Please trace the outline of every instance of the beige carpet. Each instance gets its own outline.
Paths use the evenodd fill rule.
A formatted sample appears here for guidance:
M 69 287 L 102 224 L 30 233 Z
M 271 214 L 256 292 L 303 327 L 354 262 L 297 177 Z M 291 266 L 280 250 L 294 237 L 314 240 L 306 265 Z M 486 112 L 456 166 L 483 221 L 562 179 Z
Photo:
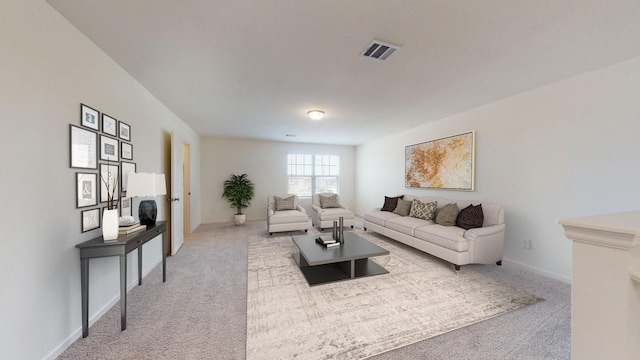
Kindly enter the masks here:
M 385 240 L 378 236 L 356 231 L 369 240 L 390 251 L 390 255 L 373 258 L 375 262 L 387 269 L 390 274 L 311 287 L 307 283 L 291 256 L 296 247 L 289 236 L 253 236 L 249 237 L 248 258 L 247 332 L 247 359 L 361 359 L 416 342 L 506 313 L 542 300 L 536 296 L 499 283 L 488 277 L 463 267 L 458 276 L 452 269 L 452 265 L 391 240 Z

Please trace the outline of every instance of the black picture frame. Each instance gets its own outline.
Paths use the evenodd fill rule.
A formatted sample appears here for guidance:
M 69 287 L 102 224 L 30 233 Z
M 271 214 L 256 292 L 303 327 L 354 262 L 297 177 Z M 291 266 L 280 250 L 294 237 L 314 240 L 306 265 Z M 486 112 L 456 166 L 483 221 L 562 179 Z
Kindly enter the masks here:
M 113 200 L 116 201 L 120 198 L 120 190 L 112 191 L 113 186 L 119 187 L 119 166 L 118 164 L 104 164 L 100 163 L 100 203 L 106 203 L 108 200 L 108 194 L 113 192 Z M 107 183 L 108 185 L 108 191 L 107 193 Z
M 89 169 L 97 169 L 97 133 L 74 125 L 70 124 L 70 168 Z
M 98 178 L 96 173 L 90 173 L 76 172 L 76 208 L 82 208 L 86 207 L 95 206 L 98 204 L 98 186 L 99 188 Z
M 133 160 L 133 146 L 132 144 L 121 141 L 120 157 L 124 160 Z
M 99 131 L 99 127 L 100 113 L 98 110 L 94 109 L 87 105 L 81 103 L 80 124 L 85 127 L 98 131 Z
M 120 203 L 120 216 L 132 216 L 133 210 L 132 212 L 133 199 L 130 197 L 122 197 Z
M 104 113 L 102 113 L 102 132 L 111 136 L 115 137 L 117 136 L 118 126 L 118 120 Z
M 119 122 L 119 126 L 118 137 L 123 140 L 127 141 L 131 141 L 131 126 L 123 122 Z
M 104 135 L 100 135 L 100 160 L 110 161 L 119 162 L 119 139 L 109 137 Z
M 81 232 L 84 233 L 96 229 L 100 228 L 101 224 L 101 213 L 100 208 L 92 209 L 81 211 Z
M 136 172 L 136 163 L 131 162 L 121 161 L 120 177 L 121 191 L 126 192 L 127 176 L 128 172 Z

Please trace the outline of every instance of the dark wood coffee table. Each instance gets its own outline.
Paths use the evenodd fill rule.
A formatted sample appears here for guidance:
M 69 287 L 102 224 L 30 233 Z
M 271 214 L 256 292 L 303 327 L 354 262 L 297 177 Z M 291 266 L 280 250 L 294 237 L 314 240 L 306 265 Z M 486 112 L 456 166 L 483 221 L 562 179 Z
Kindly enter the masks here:
M 344 232 L 345 242 L 339 247 L 327 248 L 319 244 L 314 240 L 320 235 L 293 236 L 293 241 L 300 251 L 293 254 L 294 259 L 300 268 L 308 283 L 311 286 L 339 281 L 384 274 L 388 273 L 388 271 L 368 258 L 375 256 L 388 255 L 389 251 L 372 243 L 352 232 Z

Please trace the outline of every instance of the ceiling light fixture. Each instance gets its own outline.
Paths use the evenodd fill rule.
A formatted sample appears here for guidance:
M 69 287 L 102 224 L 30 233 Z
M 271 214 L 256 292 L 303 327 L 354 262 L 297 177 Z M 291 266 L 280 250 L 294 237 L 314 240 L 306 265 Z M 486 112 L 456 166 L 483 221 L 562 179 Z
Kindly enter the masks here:
M 325 113 L 323 111 L 319 110 L 310 110 L 312 111 L 308 111 L 308 115 L 314 120 L 319 120 L 323 117 Z

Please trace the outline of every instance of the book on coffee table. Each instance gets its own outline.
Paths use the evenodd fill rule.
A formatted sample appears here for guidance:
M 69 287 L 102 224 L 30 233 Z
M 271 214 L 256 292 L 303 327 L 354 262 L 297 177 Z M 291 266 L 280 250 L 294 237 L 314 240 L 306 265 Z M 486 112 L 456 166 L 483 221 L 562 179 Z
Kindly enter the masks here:
M 320 244 L 323 245 L 332 244 L 338 242 L 330 235 L 326 236 L 321 236 L 316 238 L 315 241 Z

